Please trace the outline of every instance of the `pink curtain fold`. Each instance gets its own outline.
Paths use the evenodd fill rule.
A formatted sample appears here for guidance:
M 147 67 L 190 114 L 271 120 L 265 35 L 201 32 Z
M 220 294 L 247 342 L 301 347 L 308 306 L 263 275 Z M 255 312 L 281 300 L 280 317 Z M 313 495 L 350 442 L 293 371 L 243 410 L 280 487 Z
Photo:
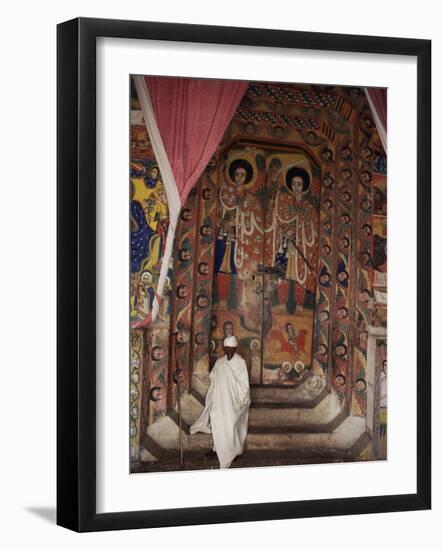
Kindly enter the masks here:
M 239 81 L 192 79 L 160 77 L 145 77 L 146 83 L 159 131 L 174 175 L 182 205 L 192 188 L 202 173 L 214 153 L 248 86 L 248 82 Z
M 145 319 L 131 322 L 131 328 L 143 328 L 149 326 L 157 317 L 162 300 L 165 282 L 168 270 L 171 266 L 175 233 L 180 208 L 215 152 L 248 86 L 248 82 L 157 77 L 136 77 L 134 79 L 145 121 L 163 180 L 169 205 L 169 224 L 161 268 L 151 312 Z
M 387 88 L 365 88 L 366 95 L 371 109 L 373 113 L 373 116 L 383 144 L 385 151 L 387 151 Z

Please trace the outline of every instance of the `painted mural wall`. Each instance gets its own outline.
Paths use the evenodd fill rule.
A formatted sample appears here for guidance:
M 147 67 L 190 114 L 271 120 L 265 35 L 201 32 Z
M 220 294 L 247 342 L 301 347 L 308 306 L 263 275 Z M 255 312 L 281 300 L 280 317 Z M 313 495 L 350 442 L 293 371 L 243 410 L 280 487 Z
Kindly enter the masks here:
M 131 329 L 131 456 L 134 463 L 142 458 L 145 429 L 176 406 L 175 368 L 182 374 L 182 390 L 204 396 L 209 370 L 220 353 L 224 336 L 235 333 L 240 342 L 240 352 L 246 360 L 252 384 L 297 385 L 312 374 L 325 379 L 338 395 L 342 408 L 350 414 L 365 416 L 367 408 L 367 347 L 370 326 L 386 328 L 387 255 L 386 242 L 386 158 L 362 88 L 251 83 L 218 149 L 181 210 L 174 249 L 174 257 L 159 317 L 146 329 Z M 140 320 L 149 315 L 168 228 L 168 204 L 134 89 L 131 107 L 131 235 L 130 320 Z M 377 395 L 386 395 L 386 355 L 377 355 L 376 364 L 385 380 Z M 378 397 L 385 406 L 385 415 L 377 411 L 376 429 L 378 437 L 386 431 L 386 398 Z M 379 456 L 386 451 L 380 442 Z

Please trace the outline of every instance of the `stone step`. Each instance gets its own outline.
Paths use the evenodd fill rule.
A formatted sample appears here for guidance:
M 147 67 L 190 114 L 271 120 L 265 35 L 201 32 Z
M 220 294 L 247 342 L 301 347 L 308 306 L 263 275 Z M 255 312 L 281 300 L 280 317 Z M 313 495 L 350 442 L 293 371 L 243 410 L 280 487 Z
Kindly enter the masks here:
M 252 402 L 249 414 L 249 427 L 254 428 L 278 427 L 285 426 L 293 428 L 301 428 L 307 432 L 306 428 L 311 427 L 311 431 L 330 431 L 339 425 L 334 421 L 340 416 L 341 408 L 335 394 L 327 391 L 315 407 L 299 407 L 296 402 Z M 202 401 L 190 393 L 182 395 L 181 404 L 182 425 L 185 432 L 189 433 L 189 428 L 199 417 L 203 409 Z M 168 413 L 178 425 L 178 408 Z M 270 388 L 265 388 L 264 396 L 272 398 L 268 391 Z M 294 388 L 283 390 L 292 394 Z
M 252 403 L 249 414 L 249 430 L 254 433 L 265 431 L 269 428 L 273 429 L 290 428 L 294 431 L 310 431 L 314 432 L 327 431 L 333 431 L 343 419 L 338 399 L 334 393 L 329 393 L 313 408 L 301 408 L 292 403 Z M 184 394 L 181 400 L 181 424 L 184 431 L 189 434 L 189 428 L 199 417 L 203 409 L 202 403 L 191 394 Z M 178 407 L 174 410 L 169 411 L 169 415 L 178 426 L 179 424 Z
M 267 404 L 262 403 L 259 407 L 251 407 L 249 413 L 249 432 L 257 433 L 266 431 L 277 428 L 284 432 L 283 428 L 291 428 L 295 431 L 311 431 L 315 432 L 326 431 L 333 431 L 342 421 L 345 416 L 342 413 L 341 406 L 335 393 L 328 393 L 325 398 L 318 403 L 315 408 L 302 408 L 296 407 L 291 404 L 279 404 L 275 407 L 273 403 Z
M 324 398 L 318 402 L 314 408 L 306 407 L 300 407 L 294 402 L 264 402 L 256 403 L 252 402 L 249 414 L 249 429 L 258 428 L 265 431 L 266 428 L 285 427 L 290 427 L 298 431 L 333 431 L 342 419 L 340 406 L 335 393 L 326 392 Z M 201 401 L 192 394 L 183 394 L 181 402 L 182 427 L 185 432 L 189 434 L 189 428 L 199 417 L 203 409 Z M 178 408 L 169 412 L 170 417 L 179 425 Z
M 366 431 L 365 417 L 347 417 L 332 433 L 320 432 L 306 432 L 294 431 L 290 428 L 276 430 L 268 427 L 266 431 L 256 432 L 252 430 L 247 434 L 246 447 L 248 451 L 265 451 L 270 449 L 274 451 L 291 451 L 304 449 L 304 452 L 309 452 L 313 449 L 320 450 L 346 450 L 352 447 L 356 442 Z M 149 427 L 149 436 L 153 438 L 158 445 L 167 450 L 179 448 L 179 431 L 175 422 L 169 417 L 165 417 Z M 209 450 L 212 446 L 212 438 L 210 434 L 199 433 L 192 435 L 186 433 L 182 434 L 184 451 L 198 451 Z
M 303 383 L 295 387 L 288 386 L 254 385 L 251 386 L 251 399 L 253 404 L 258 407 L 263 403 L 266 405 L 270 403 L 279 404 L 289 403 L 293 406 L 301 408 L 313 408 L 327 395 L 328 391 L 325 379 L 315 375 L 310 375 Z

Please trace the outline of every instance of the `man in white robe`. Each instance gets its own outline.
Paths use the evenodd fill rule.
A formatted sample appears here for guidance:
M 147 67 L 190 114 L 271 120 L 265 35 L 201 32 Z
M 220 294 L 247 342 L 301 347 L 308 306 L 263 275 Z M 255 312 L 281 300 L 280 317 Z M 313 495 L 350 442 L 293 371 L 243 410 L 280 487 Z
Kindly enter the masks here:
M 190 428 L 191 435 L 197 432 L 211 433 L 213 440 L 213 451 L 217 454 L 221 468 L 229 468 L 234 459 L 243 453 L 245 440 L 247 435 L 250 394 L 249 377 L 246 363 L 242 357 L 236 353 L 238 342 L 235 336 L 228 336 L 223 343 L 225 355 L 217 360 L 210 374 L 210 381 L 204 410 L 199 418 Z

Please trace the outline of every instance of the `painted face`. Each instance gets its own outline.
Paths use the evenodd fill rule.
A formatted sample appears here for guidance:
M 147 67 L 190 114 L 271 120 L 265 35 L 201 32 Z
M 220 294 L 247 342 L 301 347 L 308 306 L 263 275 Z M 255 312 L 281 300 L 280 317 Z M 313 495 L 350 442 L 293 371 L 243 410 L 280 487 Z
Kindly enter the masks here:
M 333 178 L 330 176 L 326 176 L 323 181 L 324 186 L 327 188 L 332 188 L 333 184 Z
M 366 388 L 366 383 L 364 379 L 358 379 L 355 384 L 355 387 L 356 391 L 360 392 L 364 392 Z
M 321 311 L 319 315 L 319 319 L 321 322 L 325 322 L 329 319 L 329 315 L 327 311 Z
M 200 294 L 197 298 L 197 303 L 198 307 L 202 308 L 206 308 L 209 304 L 209 300 L 207 296 L 201 295 Z
M 320 283 L 323 285 L 325 285 L 329 283 L 330 281 L 330 275 L 326 273 L 320 276 Z
M 211 200 L 212 196 L 212 190 L 208 188 L 204 188 L 202 192 L 202 196 L 204 200 Z
M 301 177 L 300 176 L 296 176 L 292 179 L 291 183 L 293 191 L 296 194 L 302 193 L 303 191 L 303 181 Z
M 370 225 L 366 224 L 362 227 L 362 232 L 364 236 L 370 236 L 372 233 L 372 229 Z
M 184 374 L 182 370 L 178 368 L 177 368 L 174 373 L 173 379 L 176 384 L 182 384 L 184 381 Z
M 345 377 L 342 375 L 337 375 L 335 378 L 335 385 L 338 387 L 343 387 L 345 384 Z
M 346 354 L 346 350 L 344 346 L 340 345 L 336 347 L 336 355 L 340 357 L 344 356 Z
M 345 214 L 341 216 L 341 223 L 344 224 L 344 225 L 349 223 L 350 221 L 350 217 L 346 214 Z
M 251 341 L 250 347 L 253 352 L 255 352 L 259 351 L 260 347 L 260 343 L 259 340 L 255 339 Z
M 155 402 L 161 400 L 163 396 L 163 390 L 162 388 L 157 386 L 152 388 L 149 395 L 150 399 Z
M 347 147 L 344 147 L 342 150 L 342 157 L 343 159 L 347 159 L 351 157 L 351 149 Z
M 151 274 L 148 272 L 144 272 L 141 277 L 142 283 L 144 286 L 148 286 L 151 283 L 152 279 Z
M 179 252 L 179 256 L 181 261 L 187 261 L 191 258 L 191 254 L 189 250 L 187 249 L 182 248 Z
M 387 360 L 384 360 L 382 365 L 382 369 L 385 374 L 387 374 Z
M 211 236 L 212 234 L 212 229 L 211 227 L 207 225 L 203 225 L 200 230 L 202 235 L 205 236 Z
M 189 221 L 191 217 L 191 210 L 188 208 L 186 208 L 182 210 L 181 215 L 181 219 L 184 221 Z
M 198 270 L 200 274 L 204 275 L 208 274 L 209 270 L 209 266 L 207 263 L 203 262 L 201 262 L 198 267 Z
M 327 353 L 327 349 L 325 345 L 324 344 L 320 344 L 318 347 L 317 354 L 320 356 L 325 356 Z
M 202 345 L 206 343 L 207 341 L 207 337 L 206 333 L 200 332 L 195 335 L 195 341 L 198 345 Z
M 229 361 L 231 360 L 236 352 L 237 347 L 224 347 L 224 351 Z
M 366 253 L 362 253 L 361 258 L 362 263 L 365 264 L 369 262 L 369 255 Z
M 348 248 L 349 244 L 349 242 L 348 238 L 344 237 L 339 240 L 341 241 L 339 241 L 342 248 Z
M 225 337 L 232 336 L 233 336 L 233 324 L 230 322 L 226 322 L 224 325 L 224 333 Z
M 190 338 L 188 331 L 184 330 L 180 330 L 177 335 L 177 342 L 181 344 L 183 344 L 188 342 Z
M 345 271 L 338 273 L 338 280 L 341 282 L 343 282 L 347 280 L 348 278 L 348 273 Z
M 343 307 L 338 309 L 337 315 L 339 319 L 344 319 L 348 317 L 348 312 L 347 308 Z
M 360 179 L 361 183 L 366 183 L 370 182 L 371 178 L 371 176 L 370 172 L 366 171 L 363 171 L 360 175 Z
M 164 349 L 160 346 L 156 346 L 152 349 L 151 356 L 154 361 L 158 361 L 163 359 L 165 354 Z
M 188 289 L 184 285 L 180 285 L 177 289 L 177 297 L 181 299 L 186 298 L 188 295 Z
M 325 149 L 322 154 L 322 156 L 323 160 L 327 161 L 331 161 L 333 156 L 332 151 L 329 149 Z
M 292 325 L 290 324 L 289 323 L 286 327 L 287 332 L 289 336 L 289 337 L 293 337 L 294 335 L 294 330 Z
M 159 172 L 158 168 L 156 167 L 152 167 L 150 171 L 150 177 L 155 180 L 158 178 Z
M 245 184 L 247 173 L 244 167 L 238 167 L 235 171 L 235 182 L 237 185 L 242 186 Z
M 331 249 L 329 245 L 325 245 L 322 247 L 322 251 L 324 255 L 329 255 L 331 253 Z
M 362 158 L 366 160 L 370 159 L 373 153 L 371 148 L 370 147 L 364 147 L 361 153 L 362 157 Z

